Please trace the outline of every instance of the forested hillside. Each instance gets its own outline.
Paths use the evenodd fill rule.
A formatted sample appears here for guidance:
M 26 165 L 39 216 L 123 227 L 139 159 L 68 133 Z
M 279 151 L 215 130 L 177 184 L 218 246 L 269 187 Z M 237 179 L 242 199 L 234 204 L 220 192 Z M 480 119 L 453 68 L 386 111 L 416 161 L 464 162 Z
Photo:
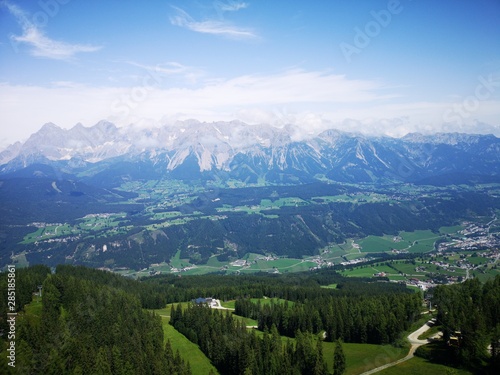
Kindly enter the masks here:
M 43 280 L 42 298 L 36 297 L 29 305 L 25 305 L 26 300 L 19 300 L 15 342 L 16 348 L 15 368 L 8 366 L 4 355 L 0 362 L 3 374 L 115 374 L 132 375 L 141 374 L 190 374 L 189 366 L 173 353 L 169 344 L 163 345 L 163 334 L 160 318 L 144 310 L 139 299 L 133 294 L 121 289 L 107 285 L 104 280 L 114 279 L 103 277 L 91 280 L 92 276 L 99 275 L 99 271 L 80 269 L 74 273 L 64 268 L 52 275 L 45 266 L 20 271 L 16 277 L 20 281 L 17 289 L 20 295 L 30 294 L 37 289 L 37 284 Z M 2 309 L 1 328 L 6 331 L 6 309 Z M 6 291 L 5 278 L 2 274 L 2 297 Z M 2 353 L 6 345 L 6 342 L 2 341 Z
M 443 342 L 449 344 L 441 349 L 449 360 L 480 371 L 484 371 L 486 366 L 493 373 L 500 369 L 500 277 L 496 277 L 482 284 L 476 279 L 468 280 L 464 283 L 447 286 L 439 286 L 435 288 L 433 299 L 438 311 L 437 320 L 441 326 L 443 334 Z M 439 351 L 430 352 L 422 350 L 422 355 L 435 360 L 442 360 L 439 355 Z
M 332 341 L 340 339 L 346 342 L 381 344 L 394 343 L 400 338 L 401 332 L 407 330 L 412 322 L 418 317 L 421 303 L 420 295 L 413 293 L 404 293 L 398 291 L 392 293 L 388 292 L 373 296 L 364 293 L 356 296 L 347 296 L 327 295 L 294 303 L 293 305 L 286 303 L 270 303 L 263 306 L 246 299 L 236 301 L 235 314 L 258 320 L 258 329 L 263 330 L 270 330 L 274 325 L 280 334 L 290 337 L 295 337 L 297 332 L 305 331 L 317 334 L 325 331 L 325 340 Z
M 142 280 L 132 280 L 112 273 L 83 267 L 59 266 L 53 271 L 43 265 L 16 270 L 16 327 L 15 336 L 16 358 L 14 372 L 4 355 L 0 361 L 3 374 L 191 374 L 191 364 L 173 349 L 174 345 L 164 339 L 164 319 L 148 310 L 173 304 L 168 318 L 175 329 L 199 347 L 221 374 L 327 374 L 345 367 L 341 343 L 390 344 L 401 347 L 411 324 L 420 318 L 423 297 L 403 285 L 358 278 L 349 280 L 331 270 L 283 275 L 258 274 L 248 275 L 157 276 Z M 459 363 L 481 369 L 498 367 L 500 306 L 499 301 L 500 276 L 484 284 L 472 279 L 462 284 L 438 287 L 434 292 L 434 303 L 438 309 L 437 319 L 443 327 L 445 344 L 458 338 L 459 345 L 445 347 Z M 0 325 L 2 350 L 6 350 L 9 328 L 7 312 L 8 277 L 4 272 L 0 277 Z M 209 296 L 234 303 L 234 312 L 216 310 L 190 303 L 199 296 Z M 333 365 L 324 356 L 322 347 L 336 341 L 338 350 Z M 421 349 L 418 353 L 435 361 L 436 350 Z M 248 329 L 244 317 L 256 322 L 257 329 Z M 36 293 L 42 286 L 42 296 Z M 490 355 L 486 348 L 491 345 Z
M 154 264 L 162 264 L 170 272 L 174 266 L 171 261 L 177 256 L 196 266 L 207 265 L 211 259 L 227 263 L 254 254 L 294 258 L 319 255 L 326 247 L 370 236 L 397 235 L 402 231 L 429 230 L 437 233 L 442 226 L 458 225 L 464 221 L 477 221 L 478 216 L 492 217 L 500 205 L 496 188 L 489 186 L 431 187 L 427 186 L 353 185 L 319 182 L 309 184 L 282 186 L 220 187 L 211 182 L 199 181 L 191 187 L 181 181 L 162 180 L 136 181 L 126 184 L 119 190 L 76 185 L 69 181 L 57 181 L 47 178 L 16 178 L 1 182 L 0 208 L 0 264 L 7 264 L 18 260 L 27 265 L 44 264 L 55 267 L 59 264 L 84 265 L 88 267 L 105 267 L 113 270 L 128 269 L 138 271 Z
M 222 374 L 260 374 L 264 375 L 273 374 L 328 374 L 326 362 L 323 357 L 322 341 L 310 332 L 296 331 L 295 346 L 289 340 L 284 347 L 281 338 L 274 324 L 271 326 L 271 330 L 265 329 L 262 339 L 258 338 L 254 330 L 247 330 L 244 324 L 235 321 L 229 313 L 214 310 L 204 306 L 191 306 L 182 312 L 180 304 L 178 309 L 171 312 L 171 324 L 191 341 L 196 343 Z

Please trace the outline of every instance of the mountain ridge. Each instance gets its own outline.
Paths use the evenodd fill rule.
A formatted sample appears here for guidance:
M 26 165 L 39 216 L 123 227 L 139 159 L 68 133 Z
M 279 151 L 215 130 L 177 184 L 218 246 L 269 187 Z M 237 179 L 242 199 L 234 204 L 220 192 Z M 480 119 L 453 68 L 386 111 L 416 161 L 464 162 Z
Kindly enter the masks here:
M 304 137 L 303 133 L 298 127 L 290 125 L 279 127 L 264 124 L 249 125 L 237 120 L 226 122 L 221 121 L 209 123 L 189 120 L 159 127 L 143 128 L 128 127 L 120 128 L 110 122 L 104 120 L 91 127 L 85 127 L 80 123 L 69 129 L 63 129 L 52 123 L 48 123 L 22 143 L 17 143 L 0 152 L 0 174 L 5 175 L 36 163 L 52 165 L 67 173 L 76 173 L 90 166 L 99 173 L 115 163 L 146 163 L 157 173 L 158 177 L 179 175 L 186 179 L 203 176 L 210 178 L 222 174 L 244 181 L 264 180 L 275 183 L 301 183 L 314 181 L 323 176 L 332 180 L 346 182 L 369 182 L 385 180 L 412 181 L 438 175 L 459 172 L 495 176 L 500 173 L 500 139 L 491 134 L 485 135 L 458 133 L 437 133 L 433 135 L 411 133 L 401 138 L 393 138 L 385 136 L 369 136 L 330 129 Z

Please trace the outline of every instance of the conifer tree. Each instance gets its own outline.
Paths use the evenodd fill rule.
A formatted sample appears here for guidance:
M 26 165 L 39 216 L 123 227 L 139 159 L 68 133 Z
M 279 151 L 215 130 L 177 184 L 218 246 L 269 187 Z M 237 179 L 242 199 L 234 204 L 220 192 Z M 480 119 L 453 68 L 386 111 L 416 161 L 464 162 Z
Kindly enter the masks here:
M 318 339 L 317 341 L 316 350 L 317 355 L 314 370 L 314 375 L 327 375 L 328 373 L 326 362 L 324 360 L 323 354 L 322 341 Z
M 111 368 L 108 358 L 107 352 L 105 348 L 101 347 L 98 352 L 96 359 L 96 362 L 94 368 L 94 374 L 97 375 L 112 375 Z
M 333 367 L 334 365 L 334 375 L 343 375 L 346 369 L 346 360 L 342 345 L 340 338 L 336 343 L 335 347 L 334 356 Z

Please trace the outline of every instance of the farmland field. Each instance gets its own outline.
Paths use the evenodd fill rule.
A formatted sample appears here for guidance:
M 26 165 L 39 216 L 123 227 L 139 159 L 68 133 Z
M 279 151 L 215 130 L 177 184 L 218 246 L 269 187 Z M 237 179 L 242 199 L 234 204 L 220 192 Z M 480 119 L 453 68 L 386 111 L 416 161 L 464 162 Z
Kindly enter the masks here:
M 394 249 L 400 250 L 404 249 L 408 247 L 408 243 L 402 241 L 398 242 L 394 241 L 395 236 L 387 236 L 389 235 L 381 237 L 375 236 L 369 236 L 364 239 L 360 241 L 361 250 L 368 253 L 373 252 L 385 252 Z
M 435 241 L 442 237 L 438 234 L 436 234 L 429 230 L 419 230 L 412 232 L 400 232 L 399 236 L 386 235 L 381 237 L 377 236 L 369 236 L 359 242 L 362 251 L 367 253 L 376 252 L 385 252 L 393 250 L 407 250 L 412 253 L 428 252 L 433 250 Z

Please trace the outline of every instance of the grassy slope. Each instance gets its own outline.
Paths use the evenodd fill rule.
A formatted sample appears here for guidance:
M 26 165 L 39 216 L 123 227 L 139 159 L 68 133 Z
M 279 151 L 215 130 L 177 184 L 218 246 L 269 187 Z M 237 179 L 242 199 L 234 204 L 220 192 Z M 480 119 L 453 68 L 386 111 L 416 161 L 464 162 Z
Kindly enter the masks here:
M 190 363 L 192 374 L 209 374 L 211 370 L 214 374 L 218 374 L 217 370 L 199 348 L 199 347 L 191 342 L 183 335 L 173 328 L 169 323 L 169 318 L 162 316 L 162 323 L 165 337 L 165 341 L 170 340 L 174 352 L 178 350 L 182 358 Z
M 356 344 L 344 343 L 343 347 L 347 363 L 346 375 L 355 375 L 397 360 L 406 356 L 408 352 L 408 348 L 396 348 L 389 345 Z M 154 311 L 162 316 L 163 326 L 165 334 L 165 340 L 170 338 L 174 351 L 179 350 L 182 358 L 190 361 L 193 374 L 208 374 L 211 368 L 217 374 L 216 370 L 196 345 L 192 343 L 168 324 L 168 317 L 170 314 L 170 305 L 164 309 Z M 431 363 L 421 358 L 416 357 L 401 364 L 385 370 L 379 373 L 385 375 L 398 374 L 416 374 L 437 375 L 445 374 L 447 370 L 455 370 L 457 375 L 471 375 L 469 371 L 454 369 L 443 365 Z M 335 343 L 323 342 L 323 354 L 328 366 L 328 368 L 331 372 L 333 368 L 333 360 Z M 430 317 L 426 316 L 422 316 L 420 320 L 416 322 L 410 327 L 409 332 L 414 330 L 422 325 Z M 225 306 L 234 308 L 234 301 L 224 303 Z M 261 299 L 261 303 L 271 302 L 269 300 Z M 283 343 L 289 338 L 283 337 Z M 290 339 L 293 343 L 295 339 Z M 242 317 L 235 316 L 237 319 Z
M 396 360 L 405 356 L 407 353 L 407 348 L 395 348 L 389 345 L 355 344 L 344 343 L 343 346 L 347 362 L 347 375 L 359 374 L 368 370 Z M 200 350 L 197 345 L 193 344 L 184 336 L 175 330 L 172 326 L 168 324 L 170 312 L 170 305 L 166 308 L 154 311 L 161 316 L 165 335 L 165 340 L 170 339 L 174 351 L 179 350 L 181 357 L 190 362 L 193 374 L 208 374 L 211 368 L 216 374 L 217 372 L 208 359 Z M 329 369 L 331 372 L 333 365 L 333 359 L 335 343 L 323 342 L 323 353 Z M 289 338 L 283 337 L 284 342 Z M 243 318 L 235 316 L 236 319 Z M 262 298 L 261 302 L 265 301 Z
M 419 375 L 423 374 L 428 375 L 440 375 L 447 374 L 447 371 L 453 374 L 460 375 L 471 375 L 472 373 L 465 370 L 457 369 L 438 364 L 431 363 L 419 357 L 415 357 L 398 365 L 391 367 L 380 372 L 377 374 L 384 375 L 399 375 L 403 374 L 408 375 Z
M 396 348 L 389 345 L 355 344 L 344 343 L 343 347 L 346 358 L 347 369 L 345 375 L 351 375 L 360 374 L 366 371 L 402 358 L 406 355 L 408 350 L 405 348 Z M 330 370 L 333 366 L 333 359 L 334 343 L 324 343 L 324 354 Z

